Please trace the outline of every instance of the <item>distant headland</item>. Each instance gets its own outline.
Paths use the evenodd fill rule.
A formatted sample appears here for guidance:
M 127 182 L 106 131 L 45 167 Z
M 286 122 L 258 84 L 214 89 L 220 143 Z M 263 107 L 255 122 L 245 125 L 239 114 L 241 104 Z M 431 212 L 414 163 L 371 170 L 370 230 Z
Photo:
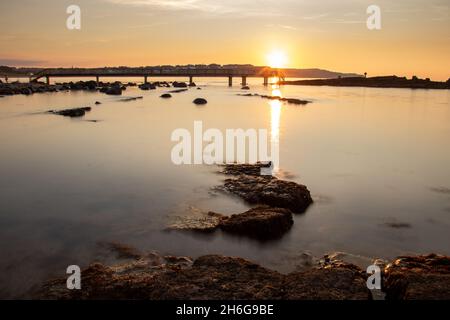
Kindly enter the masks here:
M 390 88 L 400 88 L 423 89 L 450 89 L 450 78 L 445 82 L 433 81 L 428 78 L 423 79 L 413 76 L 410 80 L 405 77 L 391 76 L 379 76 L 377 77 L 341 77 L 330 79 L 299 80 L 295 81 L 280 81 L 280 84 L 287 85 L 297 85 L 320 86 L 358 87 L 367 87 Z

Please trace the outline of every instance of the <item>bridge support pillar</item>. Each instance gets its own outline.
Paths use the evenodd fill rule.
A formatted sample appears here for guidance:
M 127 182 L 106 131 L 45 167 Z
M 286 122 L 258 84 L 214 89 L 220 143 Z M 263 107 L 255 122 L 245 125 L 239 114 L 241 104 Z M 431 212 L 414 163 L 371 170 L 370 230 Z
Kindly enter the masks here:
M 264 77 L 263 83 L 266 87 L 268 84 L 268 77 Z
M 193 82 L 193 76 L 189 76 L 189 84 L 192 84 Z
M 98 86 L 100 81 L 100 80 L 99 76 L 96 76 L 96 82 Z
M 242 85 L 245 86 L 247 85 L 247 77 L 246 76 L 242 76 Z
M 148 82 L 148 77 L 146 76 L 144 76 L 144 83 L 147 84 Z
M 228 79 L 228 86 L 231 87 L 232 85 L 232 81 L 233 81 L 231 76 L 229 76 Z
M 46 76 L 46 84 L 49 85 L 50 85 L 50 77 L 48 76 Z

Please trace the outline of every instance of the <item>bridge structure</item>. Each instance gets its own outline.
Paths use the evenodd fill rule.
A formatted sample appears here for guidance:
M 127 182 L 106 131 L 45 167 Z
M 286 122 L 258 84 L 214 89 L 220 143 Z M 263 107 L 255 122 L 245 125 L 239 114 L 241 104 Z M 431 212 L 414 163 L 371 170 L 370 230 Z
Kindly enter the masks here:
M 247 85 L 247 78 L 254 77 L 258 77 L 263 79 L 263 85 L 269 85 L 269 79 L 275 77 L 280 80 L 285 80 L 284 72 L 280 69 L 276 69 L 268 67 L 254 67 L 252 68 L 207 68 L 203 69 L 193 68 L 172 68 L 168 69 L 162 68 L 103 68 L 92 69 L 72 68 L 45 69 L 36 74 L 30 76 L 30 82 L 35 82 L 45 77 L 47 84 L 50 84 L 50 78 L 57 78 L 69 77 L 78 78 L 94 78 L 98 84 L 101 78 L 115 77 L 113 78 L 128 77 L 143 77 L 144 83 L 148 83 L 149 78 L 167 77 L 165 78 L 180 77 L 188 79 L 190 84 L 194 82 L 194 77 L 221 77 L 228 78 L 228 85 L 233 86 L 233 78 L 241 78 L 241 85 Z

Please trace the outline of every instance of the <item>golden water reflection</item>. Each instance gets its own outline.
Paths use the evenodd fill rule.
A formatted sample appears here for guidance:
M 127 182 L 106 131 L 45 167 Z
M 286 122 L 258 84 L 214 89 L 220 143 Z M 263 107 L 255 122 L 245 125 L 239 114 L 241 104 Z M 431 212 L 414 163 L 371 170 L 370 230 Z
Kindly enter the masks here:
M 271 149 L 272 159 L 275 151 L 279 154 L 280 138 L 280 130 L 281 108 L 281 101 L 277 100 L 270 100 L 269 103 L 271 111 Z M 272 96 L 277 96 L 281 97 L 282 95 L 279 86 L 273 85 L 272 88 Z M 273 170 L 276 174 L 279 170 L 279 164 L 275 160 Z

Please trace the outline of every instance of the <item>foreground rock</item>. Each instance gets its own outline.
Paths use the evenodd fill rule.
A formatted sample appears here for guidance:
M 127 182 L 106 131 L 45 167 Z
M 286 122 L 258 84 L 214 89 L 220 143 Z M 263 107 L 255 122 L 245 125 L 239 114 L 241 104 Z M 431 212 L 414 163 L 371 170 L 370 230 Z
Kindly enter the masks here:
M 226 232 L 258 239 L 261 240 L 268 240 L 280 238 L 292 227 L 293 223 L 292 213 L 290 210 L 281 208 L 257 207 L 240 214 L 236 214 L 221 220 L 219 226 L 224 232 Z
M 280 238 L 293 226 L 293 219 L 291 210 L 280 208 L 273 208 L 266 206 L 260 206 L 249 210 L 243 213 L 226 216 L 218 213 L 210 212 L 203 217 L 186 217 L 173 224 L 168 228 L 169 230 L 190 231 L 208 233 L 220 229 L 224 232 L 241 236 L 253 238 L 262 241 L 266 241 Z
M 365 283 L 365 278 L 357 267 L 343 264 L 338 267 L 325 269 L 319 267 L 286 275 L 268 269 L 244 259 L 214 255 L 201 256 L 193 262 L 187 257 L 165 257 L 152 253 L 128 263 L 110 267 L 97 263 L 82 271 L 83 290 L 67 290 L 66 285 L 66 278 L 49 281 L 35 294 L 36 298 L 45 299 L 128 299 L 177 300 L 185 299 L 200 300 L 263 299 L 328 299 L 362 300 L 369 299 L 370 295 Z
M 239 196 L 250 204 L 262 204 L 277 208 L 285 208 L 290 210 L 294 213 L 303 213 L 313 202 L 312 198 L 309 191 L 306 186 L 298 184 L 294 182 L 282 180 L 272 176 L 264 176 L 258 175 L 263 164 L 249 165 L 242 165 L 237 164 L 233 165 L 225 165 L 223 171 L 226 174 L 235 176 L 234 178 L 226 179 L 222 188 L 220 188 Z
M 73 117 L 71 118 L 77 117 L 81 117 L 85 115 L 85 113 L 91 111 L 91 107 L 84 107 L 80 108 L 68 109 L 56 111 L 52 110 L 48 111 L 50 113 L 67 117 Z
M 450 299 L 450 257 L 433 254 L 420 256 L 406 256 L 400 257 L 386 267 L 384 271 L 384 283 L 383 288 L 386 293 L 386 300 L 408 300 L 439 299 L 446 300 Z

